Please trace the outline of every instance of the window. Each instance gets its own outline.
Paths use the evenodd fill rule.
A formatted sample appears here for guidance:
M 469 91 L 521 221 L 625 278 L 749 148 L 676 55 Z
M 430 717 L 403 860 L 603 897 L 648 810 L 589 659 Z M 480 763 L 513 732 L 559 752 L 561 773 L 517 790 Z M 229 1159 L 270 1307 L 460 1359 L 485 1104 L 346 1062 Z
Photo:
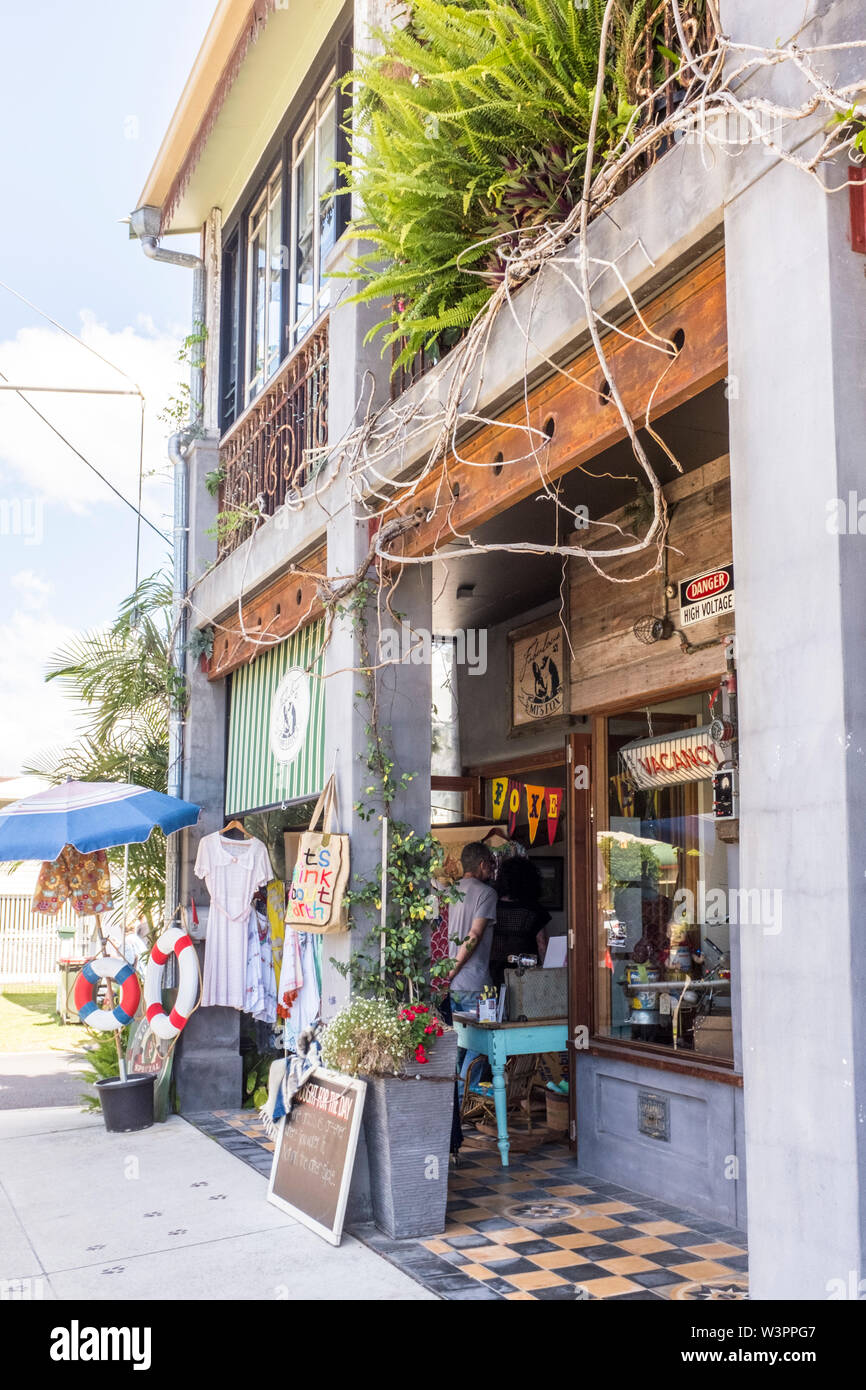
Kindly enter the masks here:
M 731 1011 L 731 929 L 743 896 L 736 891 L 737 847 L 719 839 L 713 812 L 712 771 L 717 767 L 718 749 L 708 738 L 708 695 L 702 694 L 611 717 L 606 721 L 607 805 L 597 833 L 596 1031 L 601 1036 L 642 1042 L 729 1061 L 733 1058 Z
M 324 270 L 327 257 L 336 240 L 336 212 L 334 200 L 325 196 L 336 187 L 336 174 L 333 166 L 336 150 L 336 104 L 333 87 L 335 75 L 333 71 L 306 115 L 293 143 L 292 162 L 293 210 L 292 305 L 291 345 L 298 343 L 329 303 L 330 293 Z
M 219 422 L 221 431 L 225 430 L 238 413 L 239 341 L 239 271 L 238 238 L 235 233 L 223 250 L 221 287 L 222 293 L 221 317 Z
M 348 116 L 349 98 L 337 90 L 337 78 L 352 70 L 353 56 L 351 29 L 335 30 L 324 45 L 322 63 L 276 132 L 233 216 L 225 222 L 222 258 L 222 310 L 220 340 L 220 430 L 225 433 L 263 389 L 331 304 L 331 292 L 325 270 L 327 259 L 349 220 L 349 199 L 327 197 L 338 187 L 335 165 L 348 159 L 348 140 L 344 128 Z
M 281 357 L 281 289 L 284 252 L 281 242 L 282 218 L 282 180 L 279 168 L 270 177 L 249 218 L 247 248 L 247 344 L 247 401 L 252 400 L 276 369 Z

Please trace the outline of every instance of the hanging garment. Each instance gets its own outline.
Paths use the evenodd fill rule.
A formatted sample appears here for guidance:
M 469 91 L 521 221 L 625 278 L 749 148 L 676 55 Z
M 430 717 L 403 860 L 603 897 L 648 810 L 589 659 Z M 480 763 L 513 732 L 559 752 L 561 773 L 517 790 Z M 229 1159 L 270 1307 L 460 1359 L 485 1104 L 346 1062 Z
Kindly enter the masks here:
M 280 982 L 278 994 L 278 1016 L 283 1019 L 289 1019 L 294 1002 L 300 993 L 303 982 L 303 975 L 299 934 L 292 927 L 286 927 L 284 941 Z
M 203 838 L 199 844 L 194 873 L 206 883 L 211 901 L 207 925 L 206 946 L 201 1006 L 227 1006 L 243 1011 L 246 1005 L 246 982 L 247 948 L 252 896 L 274 876 L 266 847 L 259 839 L 231 840 L 216 832 Z
M 321 1004 L 321 955 L 322 937 L 320 933 L 297 933 L 300 955 L 302 979 L 301 987 L 293 1003 L 285 1025 L 284 1044 L 287 1051 L 294 1052 L 298 1051 L 298 1040 L 305 1031 L 313 1026 L 319 1017 Z
M 58 912 L 64 901 L 69 899 L 75 912 L 79 914 L 96 914 L 113 910 L 107 854 L 103 849 L 85 854 L 67 844 L 55 861 L 42 863 L 32 904 L 34 912 L 53 914 Z
M 275 879 L 267 884 L 267 914 L 270 931 L 273 967 L 275 979 L 275 988 L 279 999 L 280 978 L 284 948 L 285 930 L 285 883 L 281 880 Z
M 448 932 L 449 920 L 449 903 L 445 902 L 441 904 L 438 921 L 431 931 L 430 952 L 431 963 L 435 964 L 440 960 L 448 957 L 450 953 L 450 945 Z
M 253 908 L 250 912 L 248 929 L 245 1001 L 244 1011 L 257 1021 L 270 1024 L 275 1023 L 277 1016 L 277 1001 L 274 977 L 273 960 L 268 919 L 266 914 Z

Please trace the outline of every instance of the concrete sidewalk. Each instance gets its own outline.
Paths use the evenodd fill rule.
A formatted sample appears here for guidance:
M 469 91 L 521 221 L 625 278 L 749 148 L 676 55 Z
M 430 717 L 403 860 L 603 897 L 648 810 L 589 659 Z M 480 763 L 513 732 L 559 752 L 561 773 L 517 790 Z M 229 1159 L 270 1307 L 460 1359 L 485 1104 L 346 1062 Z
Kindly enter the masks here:
M 0 1114 L 0 1298 L 14 1294 L 14 1281 L 30 1280 L 31 1297 L 108 1300 L 231 1299 L 275 1301 L 297 1298 L 325 1300 L 435 1300 L 436 1296 L 348 1235 L 336 1249 L 266 1202 L 267 1180 L 178 1117 L 139 1133 L 112 1135 L 105 1131 L 101 1115 L 84 1115 L 72 1107 L 8 1110 Z
M 82 1065 L 82 1057 L 60 1051 L 44 1052 L 0 1052 L 0 1111 L 13 1109 L 43 1107 L 74 1106 L 86 1087 L 76 1073 Z

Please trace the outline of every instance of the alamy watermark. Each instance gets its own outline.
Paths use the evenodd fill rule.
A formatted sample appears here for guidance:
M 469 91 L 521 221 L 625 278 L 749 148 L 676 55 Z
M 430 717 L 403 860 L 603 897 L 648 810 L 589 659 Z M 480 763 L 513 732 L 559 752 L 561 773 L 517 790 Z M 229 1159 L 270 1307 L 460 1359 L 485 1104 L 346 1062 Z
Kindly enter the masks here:
M 382 629 L 378 643 L 378 661 L 398 664 L 427 665 L 432 664 L 434 649 L 448 643 L 453 645 L 455 664 L 466 667 L 470 675 L 484 675 L 487 670 L 487 628 L 467 628 L 433 634 L 429 630 L 412 626 L 407 620 L 403 620 L 399 629 L 391 628 Z
M 778 935 L 782 929 L 782 890 L 778 888 L 751 888 L 729 889 L 718 887 L 708 888 L 704 880 L 698 880 L 697 894 L 686 888 L 677 889 L 673 901 L 673 917 L 689 924 L 701 923 L 707 926 L 720 926 L 725 924 L 761 927 L 764 935 Z
M 0 538 L 14 537 L 22 539 L 25 545 L 37 545 L 42 543 L 44 532 L 44 511 L 42 498 L 16 498 L 0 498 Z

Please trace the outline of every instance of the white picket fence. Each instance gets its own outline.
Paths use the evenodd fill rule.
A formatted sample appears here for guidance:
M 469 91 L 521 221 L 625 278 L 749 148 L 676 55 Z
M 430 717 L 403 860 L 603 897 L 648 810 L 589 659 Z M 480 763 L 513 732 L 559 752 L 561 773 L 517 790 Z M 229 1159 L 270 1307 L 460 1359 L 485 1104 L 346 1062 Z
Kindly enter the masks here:
M 88 954 L 88 946 L 94 919 L 77 915 L 67 902 L 55 916 L 32 912 L 30 896 L 21 895 L 0 895 L 0 985 L 27 983 L 54 985 L 57 979 L 57 963 L 60 958 L 81 958 Z M 74 935 L 61 937 L 59 931 L 72 931 Z

